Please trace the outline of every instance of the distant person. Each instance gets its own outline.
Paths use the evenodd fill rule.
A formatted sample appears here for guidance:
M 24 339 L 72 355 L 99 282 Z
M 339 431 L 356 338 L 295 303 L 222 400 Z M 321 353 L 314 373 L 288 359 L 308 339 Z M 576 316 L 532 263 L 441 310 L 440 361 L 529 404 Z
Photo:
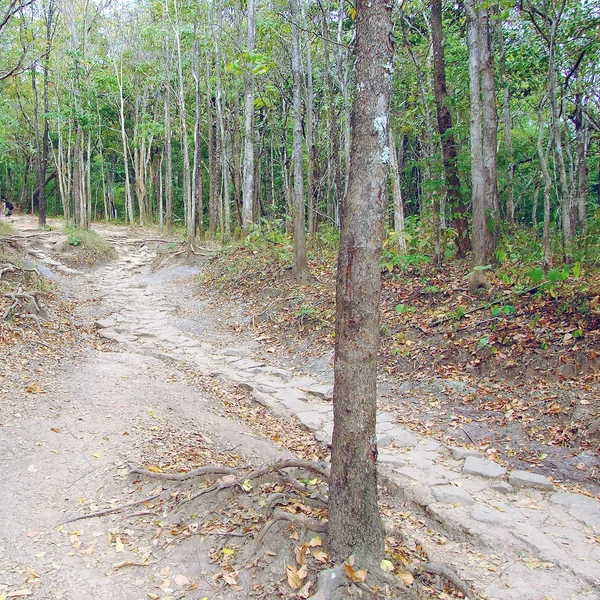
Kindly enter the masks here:
M 9 218 L 12 214 L 14 209 L 14 205 L 6 198 L 4 198 L 4 215 Z

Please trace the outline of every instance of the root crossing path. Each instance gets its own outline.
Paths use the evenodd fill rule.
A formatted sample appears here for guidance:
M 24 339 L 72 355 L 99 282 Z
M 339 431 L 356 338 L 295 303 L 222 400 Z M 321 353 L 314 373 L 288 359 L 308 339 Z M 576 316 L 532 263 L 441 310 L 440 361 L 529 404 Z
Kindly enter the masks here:
M 265 462 L 292 456 L 248 427 L 225 416 L 218 400 L 192 386 L 184 373 L 193 372 L 217 385 L 238 386 L 279 418 L 300 424 L 323 444 L 329 444 L 332 431 L 331 385 L 255 358 L 256 341 L 233 337 L 222 330 L 229 308 L 225 299 L 218 314 L 194 298 L 191 278 L 199 268 L 167 267 L 152 273 L 150 266 L 156 254 L 151 244 L 113 229 L 104 233 L 119 245 L 119 260 L 90 274 L 65 268 L 49 254 L 57 239 L 30 238 L 32 260 L 78 303 L 78 320 L 96 324 L 99 337 L 110 341 L 110 351 L 89 350 L 56 366 L 39 365 L 40 385 L 45 393 L 31 394 L 15 386 L 0 397 L 0 456 L 4 470 L 3 492 L 0 496 L 0 596 L 78 600 L 111 597 L 127 600 L 150 598 L 239 598 L 245 594 L 213 589 L 207 556 L 209 543 L 196 536 L 186 543 L 163 549 L 155 544 L 161 516 L 153 514 L 151 500 L 129 519 L 117 514 L 58 525 L 71 517 L 120 506 L 162 493 L 160 484 L 131 476 L 126 462 L 153 464 L 175 462 L 179 447 L 201 443 L 215 456 L 233 450 L 247 461 Z M 391 512 L 385 518 L 402 526 L 408 539 L 422 543 L 432 560 L 449 565 L 484 598 L 503 600 L 600 600 L 600 503 L 595 499 L 557 487 L 545 478 L 530 472 L 510 471 L 474 451 L 445 446 L 398 426 L 393 411 L 377 415 L 381 471 L 386 490 L 400 505 L 401 517 Z

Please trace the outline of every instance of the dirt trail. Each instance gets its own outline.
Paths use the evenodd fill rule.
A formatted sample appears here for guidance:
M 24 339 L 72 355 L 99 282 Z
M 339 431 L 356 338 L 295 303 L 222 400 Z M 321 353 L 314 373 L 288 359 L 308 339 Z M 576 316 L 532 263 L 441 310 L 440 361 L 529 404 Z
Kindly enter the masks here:
M 47 254 L 63 236 L 52 231 L 27 242 L 40 269 L 70 296 L 81 301 L 77 319 L 84 322 L 117 312 L 129 324 L 138 328 L 138 347 L 129 351 L 101 352 L 86 347 L 81 355 L 49 370 L 46 364 L 39 369 L 37 383 L 46 393 L 27 393 L 23 387 L 13 386 L 0 401 L 0 459 L 4 474 L 0 506 L 0 597 L 26 597 L 74 600 L 96 598 L 142 599 L 153 593 L 160 597 L 215 598 L 215 591 L 209 578 L 208 542 L 187 541 L 182 551 L 164 552 L 151 542 L 157 529 L 152 515 L 124 521 L 121 514 L 60 525 L 62 520 L 82 513 L 135 501 L 162 490 L 159 482 L 134 482 L 126 463 L 159 462 L 163 453 L 194 438 L 223 451 L 233 450 L 247 461 L 264 462 L 290 455 L 241 425 L 217 414 L 215 401 L 188 384 L 182 371 L 164 359 L 162 352 L 175 349 L 182 340 L 171 314 L 176 310 L 156 289 L 190 274 L 185 268 L 153 277 L 148 267 L 152 253 L 137 240 L 117 232 L 121 259 L 90 274 L 66 268 Z M 25 216 L 15 222 L 23 233 L 31 233 Z M 184 344 L 209 348 L 208 343 L 185 339 Z M 125 561 L 149 566 L 112 567 Z M 216 330 L 211 338 L 224 340 Z

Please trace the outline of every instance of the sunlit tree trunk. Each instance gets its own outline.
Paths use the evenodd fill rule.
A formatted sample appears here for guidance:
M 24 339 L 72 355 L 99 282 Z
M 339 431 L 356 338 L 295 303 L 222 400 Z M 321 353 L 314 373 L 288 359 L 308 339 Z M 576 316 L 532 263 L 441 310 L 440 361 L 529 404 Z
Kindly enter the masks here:
M 390 154 L 390 169 L 392 180 L 392 190 L 394 213 L 394 229 L 396 236 L 396 240 L 398 251 L 403 254 L 406 252 L 406 240 L 404 236 L 404 206 L 401 187 L 400 172 L 398 162 L 397 150 L 393 133 L 390 128 L 389 136 Z
M 243 229 L 246 234 L 253 221 L 254 197 L 254 176 L 255 172 L 254 155 L 254 83 L 253 66 L 251 62 L 246 69 L 245 75 L 244 108 L 245 141 L 244 146 L 243 177 L 242 212 Z M 255 20 L 255 0 L 247 0 L 247 41 L 246 52 L 253 53 L 255 46 L 256 27 Z
M 135 224 L 134 217 L 134 212 L 133 197 L 131 189 L 129 170 L 128 145 L 125 124 L 125 109 L 123 91 L 123 72 L 122 57 L 121 57 L 119 66 L 115 57 L 114 62 L 114 66 L 119 92 L 119 114 L 121 130 L 124 169 L 125 175 L 125 200 L 129 219 L 130 227 L 133 228 Z

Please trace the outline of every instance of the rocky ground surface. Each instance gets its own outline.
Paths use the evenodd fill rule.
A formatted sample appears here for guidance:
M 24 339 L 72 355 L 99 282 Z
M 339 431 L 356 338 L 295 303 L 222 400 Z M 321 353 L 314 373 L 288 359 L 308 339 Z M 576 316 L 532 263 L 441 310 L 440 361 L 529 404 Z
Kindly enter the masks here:
M 157 481 L 132 479 L 126 463 L 158 464 L 181 436 L 198 434 L 208 449 L 211 445 L 255 463 L 292 456 L 293 452 L 238 417 L 213 394 L 199 393 L 194 376 L 215 391 L 223 385 L 239 394 L 240 400 L 265 409 L 287 428 L 301 428 L 315 436 L 324 456 L 332 434 L 331 366 L 321 361 L 318 375 L 311 375 L 307 366 L 297 370 L 259 350 L 261 344 L 249 334 L 234 338 L 222 324 L 240 316 L 228 314 L 226 300 L 218 310 L 193 296 L 192 279 L 200 267 L 166 265 L 156 273 L 150 269 L 157 250 L 151 246 L 122 232 L 106 231 L 120 249 L 120 259 L 91 273 L 70 269 L 51 257 L 57 241 L 52 235 L 33 238 L 28 248 L 33 261 L 78 303 L 77 320 L 96 323 L 99 348 L 49 367 L 39 366 L 38 393 L 29 393 L 13 379 L 2 393 L 0 434 L 5 480 L 0 506 L 3 535 L 0 539 L 0 597 L 77 598 L 110 596 L 127 599 L 182 597 L 235 597 L 234 590 L 216 592 L 207 575 L 211 568 L 204 557 L 210 542 L 195 538 L 195 553 L 178 545 L 173 552 L 155 546 L 156 522 L 141 515 L 136 521 L 136 533 L 146 529 L 149 536 L 133 535 L 133 525 L 113 516 L 59 525 L 61 519 L 156 494 Z M 446 445 L 401 426 L 402 417 L 394 403 L 382 395 L 378 417 L 379 462 L 385 490 L 401 507 L 383 512 L 387 522 L 401 526 L 405 536 L 425 547 L 430 559 L 450 566 L 484 598 L 502 600 L 600 600 L 600 501 L 528 471 L 509 470 L 478 451 Z M 432 382 L 442 390 L 455 386 L 451 379 Z

